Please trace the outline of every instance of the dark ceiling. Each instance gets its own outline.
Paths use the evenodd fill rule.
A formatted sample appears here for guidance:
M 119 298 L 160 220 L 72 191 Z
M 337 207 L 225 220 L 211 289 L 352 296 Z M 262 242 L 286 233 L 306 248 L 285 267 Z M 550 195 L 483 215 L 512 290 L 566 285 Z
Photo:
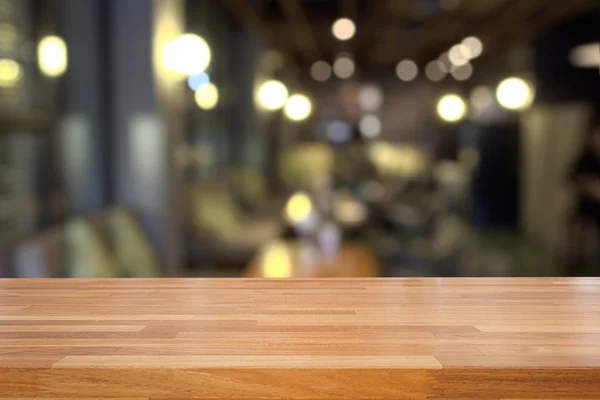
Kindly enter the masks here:
M 272 48 L 277 49 L 295 70 L 306 72 L 312 63 L 321 59 L 330 61 L 340 52 L 349 52 L 363 69 L 395 66 L 401 59 L 410 58 L 421 64 L 437 57 L 451 46 L 469 35 L 476 35 L 484 41 L 485 49 L 484 58 L 493 56 L 517 44 L 531 41 L 551 28 L 570 18 L 600 5 L 600 0 L 266 0 L 222 0 L 222 4 L 245 26 L 258 31 Z M 331 24 L 339 17 L 349 17 L 357 23 L 357 32 L 354 38 L 346 42 L 337 41 L 331 34 Z

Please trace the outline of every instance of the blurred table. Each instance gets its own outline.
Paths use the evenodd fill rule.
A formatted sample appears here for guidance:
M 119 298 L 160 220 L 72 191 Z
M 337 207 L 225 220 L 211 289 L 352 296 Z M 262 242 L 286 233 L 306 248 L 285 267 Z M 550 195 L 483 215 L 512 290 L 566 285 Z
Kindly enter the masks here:
M 365 242 L 353 242 L 343 243 L 337 252 L 330 254 L 323 253 L 317 246 L 297 241 L 275 241 L 264 246 L 257 254 L 248 267 L 245 274 L 246 277 L 280 278 L 312 278 L 341 277 L 379 277 L 379 268 L 373 249 Z

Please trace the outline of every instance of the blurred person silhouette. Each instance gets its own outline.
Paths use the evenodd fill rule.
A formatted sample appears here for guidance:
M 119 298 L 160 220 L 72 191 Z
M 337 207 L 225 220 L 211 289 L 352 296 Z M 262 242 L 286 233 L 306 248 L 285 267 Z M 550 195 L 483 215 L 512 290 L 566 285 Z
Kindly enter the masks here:
M 600 112 L 592 119 L 586 144 L 581 154 L 577 160 L 571 173 L 571 179 L 575 185 L 577 201 L 572 230 L 571 238 L 572 242 L 570 247 L 569 266 L 567 271 L 568 275 L 577 275 L 585 271 L 586 266 L 591 265 L 596 267 L 600 266 Z

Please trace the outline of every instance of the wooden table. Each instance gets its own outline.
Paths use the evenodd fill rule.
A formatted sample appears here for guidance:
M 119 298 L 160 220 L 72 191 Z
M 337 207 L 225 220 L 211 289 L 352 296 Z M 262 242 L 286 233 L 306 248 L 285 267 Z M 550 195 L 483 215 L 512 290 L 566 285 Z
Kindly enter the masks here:
M 379 267 L 373 249 L 367 243 L 359 242 L 347 242 L 342 244 L 338 252 L 329 255 L 322 252 L 315 246 L 296 241 L 274 241 L 263 247 L 249 265 L 245 273 L 245 277 L 260 278 L 314 278 L 375 277 L 379 276 Z
M 23 398 L 220 399 L 524 399 L 600 399 L 600 279 L 498 279 L 322 279 L 288 280 L 216 279 L 61 280 L 0 280 L 0 398 Z

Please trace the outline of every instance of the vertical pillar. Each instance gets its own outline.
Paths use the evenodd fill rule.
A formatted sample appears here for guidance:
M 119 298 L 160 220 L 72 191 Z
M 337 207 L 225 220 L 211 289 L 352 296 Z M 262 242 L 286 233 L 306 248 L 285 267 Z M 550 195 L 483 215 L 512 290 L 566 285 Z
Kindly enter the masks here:
M 64 0 L 61 8 L 62 14 L 62 34 L 67 44 L 70 56 L 67 74 L 64 78 L 63 89 L 62 117 L 58 127 L 61 164 L 70 215 L 86 214 L 99 210 L 107 204 L 106 164 L 104 166 L 106 143 L 108 134 L 103 99 L 101 68 L 106 67 L 106 60 L 101 52 L 100 0 Z
M 260 54 L 260 41 L 256 34 L 238 27 L 234 32 L 234 39 L 232 45 L 233 52 L 232 54 L 234 75 L 239 92 L 239 96 L 234 106 L 234 118 L 232 118 L 232 126 L 234 145 L 234 159 L 236 163 L 250 165 L 255 168 L 259 168 L 262 160 L 262 155 L 260 151 L 262 136 L 259 131 L 254 96 L 258 61 Z
M 111 90 L 110 96 L 111 114 L 112 153 L 114 158 L 114 169 L 115 199 L 117 203 L 127 206 L 137 214 L 154 247 L 158 252 L 163 268 L 168 275 L 176 275 L 181 260 L 180 219 L 178 214 L 180 197 L 181 173 L 176 163 L 175 150 L 182 139 L 183 83 L 163 69 L 161 61 L 162 50 L 165 44 L 182 33 L 183 27 L 184 4 L 182 0 L 121 0 L 111 2 L 110 18 L 111 40 L 110 46 Z

